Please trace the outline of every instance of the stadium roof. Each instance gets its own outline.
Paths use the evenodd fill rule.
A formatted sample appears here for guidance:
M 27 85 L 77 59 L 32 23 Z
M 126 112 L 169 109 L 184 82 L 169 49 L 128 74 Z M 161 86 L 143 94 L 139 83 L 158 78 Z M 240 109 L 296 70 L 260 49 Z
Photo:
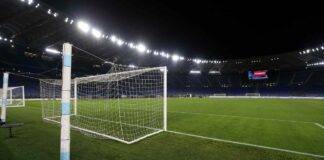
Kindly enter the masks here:
M 4 55 L 2 60 L 7 62 L 13 59 L 21 65 L 27 64 L 31 62 L 38 68 L 50 69 L 57 65 L 56 57 L 52 57 L 43 53 L 44 49 L 50 46 L 59 49 L 63 42 L 70 42 L 76 46 L 99 56 L 105 60 L 123 64 L 129 64 L 143 66 L 159 66 L 166 65 L 175 70 L 182 70 L 186 71 L 197 68 L 222 70 L 223 72 L 230 71 L 245 71 L 248 69 L 276 69 L 304 67 L 310 64 L 320 63 L 323 58 L 322 53 L 322 49 L 313 51 L 312 53 L 303 54 L 303 50 L 283 54 L 279 54 L 271 56 L 260 56 L 255 58 L 251 58 L 220 60 L 215 63 L 206 64 L 202 65 L 195 60 L 176 63 L 169 59 L 159 57 L 152 55 L 144 55 L 136 53 L 132 50 L 126 47 L 120 47 L 107 42 L 98 40 L 81 33 L 76 27 L 70 27 L 78 22 L 71 23 L 72 17 L 52 7 L 40 2 L 42 7 L 37 6 L 38 2 L 34 2 L 32 7 L 28 5 L 28 1 L 22 3 L 18 0 L 2 0 L 0 3 L 0 32 L 3 37 L 8 37 L 7 48 L 1 50 L 5 52 L 12 53 L 12 55 Z M 91 72 L 95 68 L 103 68 L 104 64 L 96 59 L 88 56 L 83 52 L 78 50 L 73 50 L 75 57 L 83 57 L 83 59 L 78 59 L 79 68 L 83 68 L 85 72 Z M 65 18 L 70 18 L 67 23 Z M 11 38 L 15 41 L 10 43 Z M 58 15 L 63 18 L 56 18 Z

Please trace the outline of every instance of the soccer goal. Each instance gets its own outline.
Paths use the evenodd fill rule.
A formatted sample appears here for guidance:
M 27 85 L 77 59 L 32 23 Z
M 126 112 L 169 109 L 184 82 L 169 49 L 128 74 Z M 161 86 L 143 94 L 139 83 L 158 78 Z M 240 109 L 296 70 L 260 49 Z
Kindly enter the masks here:
M 71 118 L 70 122 L 72 128 L 86 134 L 100 138 L 107 138 L 130 144 L 138 141 L 150 136 L 166 130 L 167 126 L 167 114 L 166 93 L 167 71 L 166 67 L 158 67 L 154 68 L 136 68 L 129 70 L 111 72 L 107 74 L 84 77 L 79 77 L 72 80 L 71 85 Z M 40 84 L 42 103 L 42 116 L 45 121 L 60 123 L 61 117 L 61 103 L 60 105 L 61 96 L 62 80 L 45 80 L 40 80 Z
M 24 86 L 18 86 L 16 87 L 8 87 L 7 94 L 7 107 L 25 107 L 25 95 Z M 2 89 L 0 89 L 0 95 L 2 95 Z M 1 100 L 0 100 L 1 103 L 3 101 Z

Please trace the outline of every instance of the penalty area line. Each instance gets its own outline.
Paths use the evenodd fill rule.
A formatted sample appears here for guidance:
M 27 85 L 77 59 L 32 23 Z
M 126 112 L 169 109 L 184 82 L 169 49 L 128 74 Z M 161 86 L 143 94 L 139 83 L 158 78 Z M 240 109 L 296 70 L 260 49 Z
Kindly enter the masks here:
M 302 152 L 290 150 L 277 148 L 265 146 L 252 144 L 248 143 L 232 141 L 231 140 L 227 140 L 216 138 L 207 137 L 203 136 L 186 133 L 174 131 L 171 131 L 169 130 L 165 132 L 167 132 L 175 134 L 197 138 L 205 139 L 208 140 L 217 141 L 221 142 L 234 144 L 241 145 L 258 148 L 272 150 L 279 151 L 283 152 L 296 154 L 308 156 L 319 158 L 324 158 L 324 155 L 320 155 L 309 153 Z
M 315 123 L 315 125 L 323 129 L 324 129 L 324 126 L 318 123 Z

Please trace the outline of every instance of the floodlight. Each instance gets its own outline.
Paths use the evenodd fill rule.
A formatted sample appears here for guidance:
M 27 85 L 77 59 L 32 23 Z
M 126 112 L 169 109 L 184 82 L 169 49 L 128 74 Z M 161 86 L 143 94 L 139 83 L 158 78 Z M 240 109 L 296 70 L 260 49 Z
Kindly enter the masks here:
M 90 29 L 90 27 L 88 23 L 81 21 L 79 21 L 77 25 L 78 28 L 82 31 L 86 33 L 88 33 Z
M 117 37 L 113 35 L 110 37 L 110 39 L 112 42 L 116 42 L 117 41 Z
M 46 48 L 45 51 L 49 53 L 58 54 L 62 53 L 61 52 L 55 49 L 51 48 Z
M 210 69 L 209 74 L 220 74 L 220 71 L 211 70 Z
M 201 74 L 201 71 L 197 70 L 192 70 L 191 69 L 190 74 Z
M 145 45 L 140 43 L 140 44 L 137 45 L 136 48 L 140 53 L 142 53 L 146 50 L 146 46 Z
M 52 13 L 51 9 L 48 9 L 47 13 L 50 14 Z
M 57 15 L 59 14 L 55 12 L 53 15 L 55 17 L 59 16 Z
M 122 46 L 124 43 L 124 41 L 119 39 L 118 41 L 117 39 L 117 44 L 118 46 Z
M 202 63 L 202 60 L 198 59 L 194 59 L 193 61 L 198 64 Z
M 135 47 L 133 43 L 129 43 L 129 47 L 131 48 L 135 48 Z
M 102 35 L 101 31 L 100 31 L 97 29 L 93 28 L 92 31 L 92 35 L 96 38 L 100 38 Z
M 38 8 L 40 6 L 39 2 L 35 7 L 36 8 Z
M 68 22 L 69 20 L 68 16 L 66 19 L 65 17 L 65 22 Z
M 136 66 L 132 64 L 131 64 L 127 67 L 132 68 L 136 68 Z
M 28 0 L 28 5 L 30 5 L 34 3 L 34 0 Z
M 172 55 L 172 57 L 171 57 L 174 62 L 176 62 L 180 60 L 180 57 L 177 55 Z

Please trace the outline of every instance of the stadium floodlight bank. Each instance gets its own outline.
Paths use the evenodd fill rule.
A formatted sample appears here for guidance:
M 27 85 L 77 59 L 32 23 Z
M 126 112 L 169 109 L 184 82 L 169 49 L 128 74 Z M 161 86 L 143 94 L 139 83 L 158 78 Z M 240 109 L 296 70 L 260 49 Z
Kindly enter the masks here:
M 8 87 L 7 90 L 7 94 L 6 99 L 7 97 L 6 104 L 7 102 L 6 106 L 9 107 L 25 107 L 25 93 L 24 86 L 18 86 L 16 87 Z M 0 91 L 0 95 L 4 94 L 3 93 L 3 89 L 1 87 Z M 2 100 L 0 100 L 1 104 L 2 102 Z
M 138 141 L 150 136 L 166 130 L 167 126 L 167 103 L 166 99 L 167 95 L 167 67 L 157 67 L 155 68 L 135 68 L 122 71 L 110 72 L 107 74 L 76 78 L 71 80 L 71 97 L 70 101 L 71 106 L 71 128 L 72 128 L 88 135 L 100 138 L 107 138 L 130 144 Z M 61 95 L 62 81 L 58 80 L 42 79 L 40 84 L 42 103 L 42 116 L 45 121 L 60 123 L 61 115 L 61 109 L 60 105 Z

